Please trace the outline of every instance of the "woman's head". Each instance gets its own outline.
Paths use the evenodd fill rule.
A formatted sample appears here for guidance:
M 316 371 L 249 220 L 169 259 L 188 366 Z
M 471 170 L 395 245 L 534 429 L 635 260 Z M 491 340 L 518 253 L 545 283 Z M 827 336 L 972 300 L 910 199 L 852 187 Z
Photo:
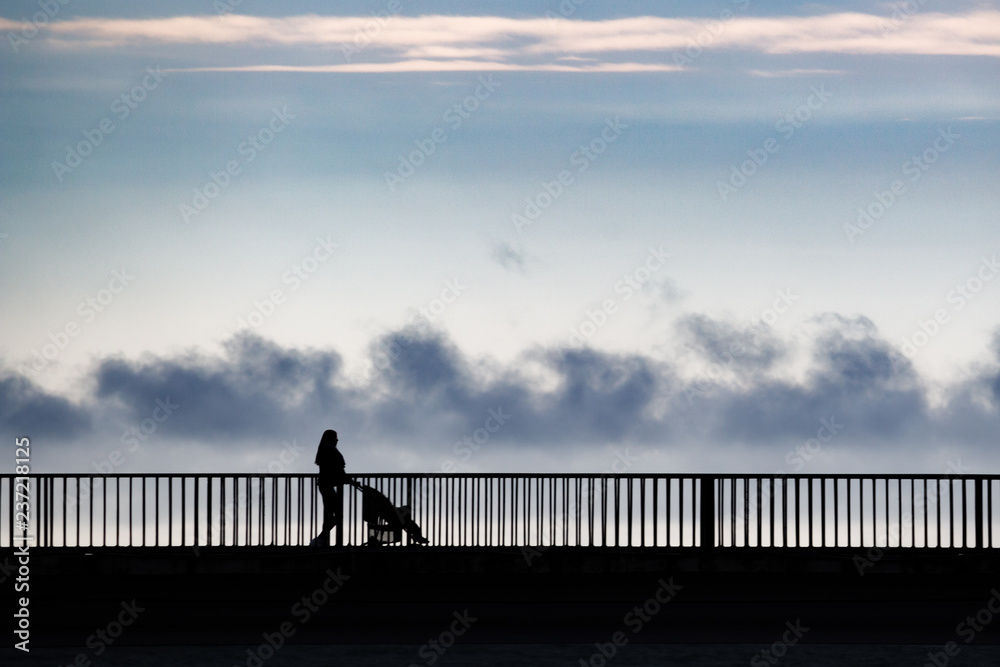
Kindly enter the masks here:
M 320 446 L 329 446 L 336 447 L 338 440 L 338 436 L 336 431 L 332 430 L 326 430 L 321 437 Z

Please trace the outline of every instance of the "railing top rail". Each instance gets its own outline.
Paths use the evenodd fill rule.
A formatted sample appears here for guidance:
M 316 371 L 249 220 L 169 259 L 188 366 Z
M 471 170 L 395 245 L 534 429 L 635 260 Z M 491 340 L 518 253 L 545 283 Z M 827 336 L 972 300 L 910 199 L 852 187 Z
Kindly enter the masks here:
M 680 472 L 634 473 L 420 473 L 352 472 L 347 473 L 352 478 L 421 479 L 654 479 L 749 480 L 884 480 L 1000 480 L 1000 474 L 893 474 L 859 473 L 793 474 L 732 473 L 684 473 Z M 55 478 L 160 479 L 171 478 L 202 479 L 237 478 L 266 479 L 283 478 L 296 479 L 316 477 L 316 473 L 274 473 L 228 472 L 196 473 L 172 472 L 102 473 L 84 473 L 62 472 L 58 473 L 33 473 L 26 475 L 0 474 L 0 479 L 27 478 Z

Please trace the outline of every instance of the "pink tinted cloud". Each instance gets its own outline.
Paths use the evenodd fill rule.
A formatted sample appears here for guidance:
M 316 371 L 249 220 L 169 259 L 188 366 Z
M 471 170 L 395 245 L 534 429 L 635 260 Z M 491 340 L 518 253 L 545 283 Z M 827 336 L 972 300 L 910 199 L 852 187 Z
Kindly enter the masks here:
M 694 47 L 780 54 L 826 52 L 852 54 L 910 54 L 1000 56 L 1000 11 L 981 11 L 958 15 L 924 12 L 899 19 L 860 13 L 839 13 L 800 17 L 734 17 L 728 20 L 644 17 L 588 21 L 562 19 L 479 16 L 448 16 L 326 17 L 311 15 L 276 18 L 230 14 L 222 16 L 187 16 L 138 20 L 93 18 L 53 21 L 43 28 L 40 38 L 70 49 L 121 48 L 144 43 L 310 48 L 331 51 L 338 63 L 327 65 L 253 65 L 241 68 L 218 68 L 209 63 L 193 70 L 220 70 L 343 72 L 480 70 L 563 71 L 677 71 L 670 54 Z M 565 57 L 596 57 L 604 61 L 586 66 L 565 64 Z M 0 18 L 0 32 L 21 30 L 22 24 Z M 341 57 L 344 49 L 353 49 L 351 58 Z M 663 62 L 631 62 L 637 60 L 659 59 Z

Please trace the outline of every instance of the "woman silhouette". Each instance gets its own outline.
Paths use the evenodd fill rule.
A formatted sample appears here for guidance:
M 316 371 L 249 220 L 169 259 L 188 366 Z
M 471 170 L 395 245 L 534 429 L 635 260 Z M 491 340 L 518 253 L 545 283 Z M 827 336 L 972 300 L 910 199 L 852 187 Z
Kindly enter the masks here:
M 311 541 L 310 546 L 330 546 L 330 530 L 339 524 L 342 505 L 341 496 L 341 489 L 344 482 L 349 480 L 345 472 L 346 464 L 343 456 L 337 448 L 338 436 L 335 430 L 326 430 L 322 436 L 317 451 L 315 462 L 319 467 L 318 487 L 323 499 L 323 525 L 321 533 Z

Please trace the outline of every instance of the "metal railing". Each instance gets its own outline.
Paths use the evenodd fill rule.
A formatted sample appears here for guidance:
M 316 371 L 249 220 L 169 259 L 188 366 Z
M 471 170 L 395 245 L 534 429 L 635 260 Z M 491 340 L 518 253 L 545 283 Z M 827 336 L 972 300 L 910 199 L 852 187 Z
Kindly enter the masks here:
M 661 547 L 828 547 L 980 548 L 994 546 L 994 498 L 1000 499 L 1000 476 L 605 474 L 359 474 L 350 477 L 383 492 L 397 506 L 407 505 L 430 545 L 486 547 L 498 546 Z M 301 546 L 318 534 L 322 520 L 322 502 L 314 474 L 149 474 L 129 475 L 61 474 L 28 476 L 29 530 L 32 546 L 107 547 Z M 363 545 L 369 538 L 359 490 L 343 486 L 343 520 L 335 540 L 342 545 Z M 0 547 L 13 546 L 24 499 L 15 492 L 14 475 L 0 476 Z M 405 533 L 401 545 L 413 543 Z
M 830 547 L 978 548 L 994 546 L 994 498 L 1000 499 L 1000 476 L 880 475 L 723 475 L 716 477 L 715 543 L 720 546 L 755 547 L 767 546 Z

